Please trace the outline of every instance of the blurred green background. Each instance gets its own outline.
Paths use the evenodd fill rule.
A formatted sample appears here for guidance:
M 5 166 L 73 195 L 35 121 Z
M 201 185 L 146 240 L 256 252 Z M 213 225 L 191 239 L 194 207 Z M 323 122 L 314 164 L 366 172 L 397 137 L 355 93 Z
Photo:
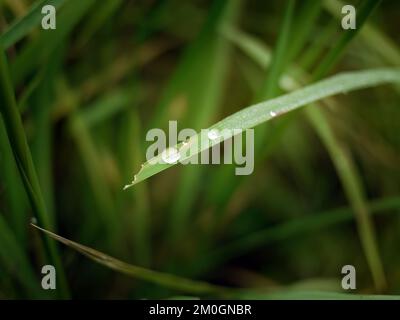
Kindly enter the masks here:
M 385 85 L 329 98 L 314 106 L 282 116 L 256 128 L 256 159 L 254 173 L 249 176 L 235 176 L 233 165 L 210 165 L 174 166 L 122 192 L 145 160 L 147 131 L 152 128 L 168 128 L 168 120 L 178 120 L 179 130 L 188 127 L 200 130 L 251 104 L 290 92 L 293 77 L 303 85 L 343 71 L 400 66 L 399 25 L 400 3 L 396 1 L 348 1 L 357 8 L 357 30 L 342 30 L 342 3 L 338 1 L 271 1 L 85 0 L 40 1 L 20 0 L 2 0 L 0 4 L 0 39 L 6 51 L 15 97 L 40 187 L 32 187 L 36 195 L 41 193 L 45 205 L 39 211 L 28 196 L 15 159 L 16 152 L 5 121 L 0 118 L 0 298 L 169 298 L 183 295 L 194 297 L 219 297 L 210 293 L 196 294 L 195 290 L 176 290 L 145 277 L 130 277 L 95 263 L 67 246 L 60 245 L 29 226 L 32 216 L 46 229 L 135 265 L 225 287 L 246 289 L 234 294 L 238 298 L 302 297 L 323 298 L 326 294 L 341 293 L 341 267 L 350 263 L 357 268 L 357 294 L 400 294 L 400 234 L 400 129 L 399 86 Z M 53 264 L 54 259 L 60 259 L 56 292 L 41 290 L 41 265 Z M 57 6 L 57 30 L 42 30 L 40 9 L 46 2 Z

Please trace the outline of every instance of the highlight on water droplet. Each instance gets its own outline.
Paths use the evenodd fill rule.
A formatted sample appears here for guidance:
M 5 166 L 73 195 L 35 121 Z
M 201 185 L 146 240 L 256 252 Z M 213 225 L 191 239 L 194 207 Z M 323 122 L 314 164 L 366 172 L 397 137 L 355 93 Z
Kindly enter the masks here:
M 274 111 L 270 111 L 270 116 L 272 117 L 274 117 L 278 114 Z
M 181 156 L 178 150 L 177 149 L 172 147 L 173 148 L 169 148 L 163 151 L 161 156 L 163 161 L 166 163 L 171 164 L 175 163 L 179 160 Z
M 207 135 L 210 140 L 214 140 L 220 137 L 220 134 L 218 129 L 212 129 L 208 131 Z

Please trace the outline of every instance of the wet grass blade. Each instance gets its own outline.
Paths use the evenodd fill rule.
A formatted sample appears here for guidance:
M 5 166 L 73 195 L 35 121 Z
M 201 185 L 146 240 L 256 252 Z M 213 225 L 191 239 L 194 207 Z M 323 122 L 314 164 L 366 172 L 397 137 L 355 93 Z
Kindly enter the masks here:
M 294 92 L 266 101 L 248 107 L 222 120 L 209 128 L 221 130 L 228 129 L 246 129 L 255 127 L 278 116 L 289 112 L 316 101 L 338 94 L 375 86 L 387 83 L 393 83 L 400 82 L 400 70 L 392 68 L 386 69 L 383 68 L 364 71 L 350 72 L 337 75 L 307 86 Z M 171 167 L 176 164 L 162 163 L 162 154 L 146 162 L 136 176 L 136 179 L 129 185 L 124 188 L 128 188 L 162 171 Z M 200 139 L 200 133 L 189 139 L 189 144 L 193 143 L 198 146 L 192 156 L 200 152 L 208 149 L 208 147 L 203 147 L 198 143 Z M 189 158 L 186 154 L 187 148 L 182 149 L 182 144 L 175 146 L 179 151 L 180 162 Z M 224 136 L 222 141 L 231 137 L 229 136 Z

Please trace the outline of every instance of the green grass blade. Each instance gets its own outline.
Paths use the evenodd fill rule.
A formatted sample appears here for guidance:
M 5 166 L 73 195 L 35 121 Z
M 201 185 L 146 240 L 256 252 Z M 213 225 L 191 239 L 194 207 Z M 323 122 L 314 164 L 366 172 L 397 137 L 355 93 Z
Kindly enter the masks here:
M 334 164 L 344 189 L 346 195 L 355 212 L 360 238 L 372 276 L 376 288 L 380 293 L 385 289 L 387 285 L 378 247 L 373 223 L 368 214 L 364 192 L 357 169 L 345 147 L 336 137 L 325 115 L 321 109 L 311 107 L 306 110 L 308 118 L 324 144 L 328 151 Z M 342 36 L 337 44 L 328 53 L 325 58 L 313 73 L 313 79 L 316 80 L 324 76 L 336 62 L 344 51 L 347 46 L 359 31 L 368 18 L 381 1 L 369 0 L 363 0 L 357 13 L 357 28 L 348 30 Z
M 2 265 L 6 267 L 7 272 L 6 275 L 16 277 L 21 285 L 30 296 L 45 297 L 44 292 L 40 287 L 39 279 L 35 275 L 34 270 L 25 251 L 21 246 L 21 242 L 15 237 L 15 233 L 11 229 L 5 220 L 2 214 L 0 212 L 0 261 Z
M 82 18 L 95 3 L 95 0 L 69 0 L 63 7 L 63 9 L 57 17 L 57 29 L 49 32 L 44 29 L 36 39 L 25 46 L 20 54 L 15 59 L 12 63 L 10 68 L 12 76 L 13 84 L 19 84 L 27 76 L 33 72 L 36 67 L 47 60 L 53 51 L 63 42 Z
M 6 58 L 3 48 L 0 46 L 0 111 L 3 118 L 7 133 L 18 167 L 21 176 L 32 207 L 38 221 L 45 226 L 51 227 L 51 223 L 43 198 L 27 141 L 23 125 L 16 103 Z M 52 263 L 58 271 L 60 292 L 63 297 L 68 297 L 68 292 L 65 277 L 59 256 L 53 242 L 45 241 L 46 246 Z
M 356 168 L 353 164 L 351 158 L 345 150 L 343 145 L 338 140 L 335 136 L 322 110 L 313 107 L 306 110 L 308 117 L 327 149 L 331 157 L 342 183 L 345 193 L 355 212 L 360 233 L 360 238 L 364 248 L 376 285 L 379 290 L 385 286 L 383 271 L 377 251 L 377 246 L 374 240 L 374 233 L 373 226 L 366 212 L 366 207 L 362 187 L 359 181 L 358 174 Z M 327 58 L 323 61 L 324 67 L 316 71 L 320 73 L 314 76 L 315 79 L 320 76 L 329 69 L 331 65 L 337 60 L 341 52 L 338 48 L 344 49 L 346 44 L 354 37 L 355 33 L 351 33 L 351 36 L 344 35 L 337 45 L 330 51 L 336 54 L 328 53 Z M 363 23 L 373 9 L 373 6 L 363 6 Z M 253 41 L 253 47 L 247 46 L 239 41 L 239 43 L 246 52 L 254 48 L 257 42 Z M 258 63 L 263 66 L 265 60 L 269 53 L 265 51 L 264 58 L 259 60 Z M 260 44 L 258 47 L 256 58 L 262 57 Z M 236 42 L 241 39 L 234 39 Z M 357 26 L 361 28 L 362 24 Z
M 127 232 L 132 233 L 135 263 L 144 266 L 150 266 L 152 254 L 151 235 L 151 216 L 150 203 L 148 186 L 146 182 L 137 186 L 139 187 L 131 194 L 119 194 L 124 197 L 121 200 L 124 212 L 128 212 L 128 216 L 125 223 L 128 225 Z M 143 156 L 141 123 L 136 109 L 126 111 L 122 116 L 119 135 L 119 145 L 121 174 L 124 175 L 131 171 L 132 166 L 139 168 L 142 162 Z M 132 147 L 127 148 L 126 143 L 127 139 L 132 142 Z
M 288 61 L 287 61 L 290 36 L 293 21 L 295 6 L 295 1 L 291 0 L 287 3 L 283 19 L 282 25 L 280 29 L 278 42 L 277 42 L 275 51 L 273 53 L 272 60 L 268 72 L 266 80 L 261 88 L 260 97 L 257 98 L 257 101 L 269 99 L 275 96 L 279 91 L 279 80 L 286 66 Z
M 308 116 L 314 127 L 323 141 L 335 166 L 342 183 L 346 195 L 354 210 L 361 240 L 366 256 L 369 265 L 373 276 L 373 279 L 378 290 L 381 291 L 386 287 L 386 283 L 382 263 L 380 259 L 379 252 L 375 237 L 375 232 L 373 224 L 369 217 L 363 187 L 357 170 L 351 158 L 344 145 L 340 143 L 327 123 L 325 116 L 319 109 L 314 107 L 306 110 Z
M 16 21 L 6 30 L 0 36 L 0 42 L 2 42 L 5 49 L 7 49 L 13 45 L 25 36 L 37 26 L 40 25 L 43 15 L 41 12 L 42 7 L 46 5 L 51 5 L 58 9 L 62 7 L 62 5 L 68 0 L 43 0 L 37 2 L 33 4 L 28 13 L 20 19 Z
M 147 269 L 126 263 L 93 249 L 62 237 L 49 231 L 32 224 L 32 226 L 43 232 L 52 238 L 76 250 L 96 262 L 114 270 L 139 279 L 151 282 L 158 285 L 183 292 L 194 294 L 215 294 L 219 295 L 228 293 L 230 290 L 227 288 L 214 285 L 204 282 L 191 280 L 177 276 Z
M 353 29 L 347 30 L 343 33 L 338 42 L 329 52 L 313 73 L 315 79 L 319 79 L 327 74 L 330 69 L 344 52 L 344 50 L 351 41 L 357 34 L 372 12 L 379 4 L 382 0 L 364 0 L 357 12 L 357 28 Z
M 400 66 L 400 52 L 398 46 L 386 35 L 369 22 L 367 22 L 360 31 L 360 36 L 371 49 L 379 53 L 379 54 L 386 62 L 396 66 Z M 334 0 L 324 0 L 323 3 L 324 8 L 328 11 L 334 16 L 338 19 L 342 19 L 341 8 L 345 5 L 342 1 Z
M 395 83 L 400 81 L 400 69 L 378 69 L 363 71 L 345 73 L 331 77 L 288 94 L 250 106 L 222 120 L 209 128 L 221 130 L 226 129 L 246 129 L 255 127 L 274 118 L 271 114 L 272 112 L 279 116 L 316 101 L 341 93 L 347 93 L 354 90 L 366 88 L 387 83 Z M 161 154 L 143 164 L 142 168 L 138 173 L 135 180 L 129 185 L 125 187 L 128 188 L 164 170 L 173 166 L 175 164 L 159 163 L 162 162 Z M 185 150 L 181 150 L 182 144 L 176 146 L 181 157 L 179 161 L 186 160 Z M 190 139 L 189 144 L 198 142 L 200 138 L 200 133 Z M 196 150 L 196 154 L 207 149 L 200 146 Z M 224 136 L 224 141 L 228 138 Z
M 340 208 L 318 213 L 310 214 L 305 217 L 282 223 L 272 227 L 267 228 L 242 237 L 210 252 L 200 259 L 201 262 L 196 261 L 196 265 L 206 265 L 210 268 L 218 265 L 228 260 L 246 253 L 252 250 L 282 241 L 288 240 L 298 236 L 349 221 L 355 218 L 351 208 Z M 370 215 L 399 214 L 395 209 L 400 209 L 400 197 L 394 197 L 392 198 L 387 198 L 371 201 L 368 205 Z
M 9 218 L 10 224 L 17 238 L 23 246 L 27 244 L 26 225 L 25 225 L 28 218 L 28 203 L 26 195 L 24 191 L 24 187 L 20 178 L 17 166 L 15 162 L 13 153 L 11 149 L 4 124 L 3 120 L 0 116 L 0 174 L 2 187 L 4 188 L 4 193 L 6 197 L 6 203 L 8 208 L 7 215 Z

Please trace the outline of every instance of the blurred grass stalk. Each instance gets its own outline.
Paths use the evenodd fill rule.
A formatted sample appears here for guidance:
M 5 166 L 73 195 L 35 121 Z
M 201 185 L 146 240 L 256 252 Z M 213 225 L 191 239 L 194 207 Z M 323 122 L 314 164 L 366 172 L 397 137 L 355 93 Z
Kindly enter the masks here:
M 17 106 L 9 72 L 7 60 L 2 44 L 0 42 L 0 109 L 7 132 L 10 143 L 17 165 L 34 213 L 39 223 L 44 226 L 50 228 L 54 227 L 48 214 L 39 184 L 37 176 L 32 159 L 21 118 Z M 53 264 L 57 271 L 59 282 L 59 290 L 61 297 L 66 298 L 69 296 L 68 289 L 61 261 L 57 251 L 55 243 L 48 239 L 44 239 L 45 246 L 50 259 L 49 263 Z
M 374 228 L 371 220 L 368 214 L 364 193 L 357 169 L 345 147 L 343 142 L 339 142 L 334 133 L 322 109 L 310 107 L 306 109 L 307 116 L 329 153 L 342 183 L 345 193 L 355 213 L 361 241 L 373 278 L 377 291 L 380 292 L 386 288 L 386 283 L 382 263 L 380 259 Z M 357 29 L 353 30 L 349 30 L 343 33 L 336 45 L 330 50 L 314 72 L 312 77 L 313 81 L 321 79 L 335 64 L 343 53 L 344 50 L 362 27 L 369 16 L 378 5 L 380 1 L 366 0 L 361 5 L 357 17 Z M 249 46 L 244 43 L 244 47 L 253 51 L 253 57 L 261 57 L 261 50 L 260 46 Z M 272 85 L 267 82 L 266 93 L 270 94 L 274 91 Z M 257 62 L 262 64 L 269 59 L 269 54 L 265 53 L 264 57 Z M 320 52 L 317 45 L 317 51 L 314 46 L 309 50 Z M 272 58 L 272 67 L 274 64 L 276 54 Z M 243 36 L 237 39 L 239 42 L 243 42 Z M 235 38 L 234 32 L 227 34 Z M 274 82 L 278 83 L 279 79 L 276 76 Z M 301 43 L 296 45 L 296 49 L 301 47 Z M 318 55 L 313 55 L 314 60 L 318 58 Z M 278 59 L 282 60 L 282 54 L 280 54 Z M 330 30 L 329 24 L 326 30 Z M 274 74 L 271 68 L 270 74 Z M 303 84 L 307 82 L 302 79 Z
M 151 223 L 150 216 L 151 212 L 147 182 L 138 185 L 132 193 L 123 193 L 124 196 L 121 200 L 123 208 L 123 212 L 127 212 L 126 220 L 129 225 L 132 220 L 132 233 L 130 228 L 128 229 L 132 234 L 134 246 L 134 252 L 135 260 L 139 265 L 146 266 L 151 265 L 152 252 L 151 239 Z M 127 111 L 123 116 L 119 138 L 120 145 L 119 152 L 120 150 L 121 173 L 123 177 L 131 175 L 132 166 L 139 169 L 143 161 L 142 157 L 143 151 L 141 125 L 138 112 L 135 107 Z M 129 141 L 128 145 L 132 147 L 127 147 L 127 141 Z
M 377 292 L 383 292 L 387 287 L 386 279 L 383 268 L 383 264 L 381 260 L 374 225 L 368 211 L 365 195 L 358 171 L 343 141 L 339 142 L 335 135 L 333 130 L 328 122 L 324 111 L 319 108 L 312 107 L 306 109 L 306 114 L 327 148 L 342 183 L 346 195 L 355 213 L 360 240 L 368 263 Z M 348 30 L 342 34 L 338 42 L 328 53 L 313 73 L 313 81 L 318 80 L 325 76 L 328 72 L 337 62 L 351 41 L 357 34 L 377 6 L 380 4 L 381 0 L 364 0 L 357 11 L 357 28 Z

